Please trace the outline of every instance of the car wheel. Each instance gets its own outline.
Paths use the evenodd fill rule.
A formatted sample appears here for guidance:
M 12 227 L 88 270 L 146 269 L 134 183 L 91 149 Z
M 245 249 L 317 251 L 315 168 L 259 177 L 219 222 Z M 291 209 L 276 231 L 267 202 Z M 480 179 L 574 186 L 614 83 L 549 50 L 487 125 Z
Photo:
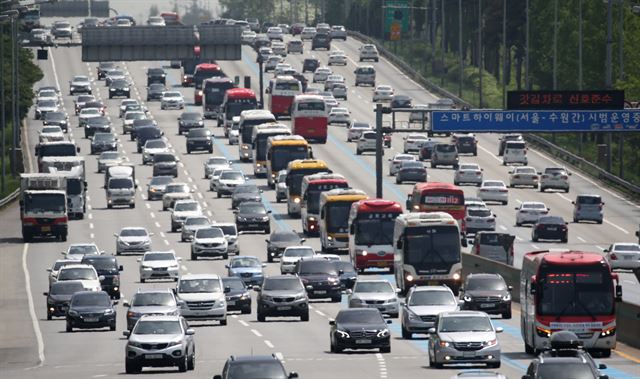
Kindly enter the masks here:
M 264 315 L 259 312 L 258 311 L 257 317 L 257 321 L 260 322 L 265 322 L 266 318 Z
M 336 303 L 341 302 L 341 295 L 339 295 L 331 297 L 331 302 L 332 302 Z
M 380 353 L 391 353 L 391 347 L 389 346 L 385 347 L 381 347 L 380 349 Z
M 135 374 L 140 372 L 141 370 L 140 366 L 134 363 L 127 360 L 126 362 L 125 360 L 125 372 L 128 374 Z
M 147 282 L 146 281 L 146 279 L 142 278 L 140 278 L 140 282 L 143 283 Z
M 264 230 L 264 234 L 270 234 L 271 232 L 270 231 L 270 227 Z
M 187 363 L 187 370 L 194 370 L 195 368 L 195 351 L 194 353 L 188 356 Z
M 226 326 L 227 324 L 227 320 L 226 318 L 221 320 L 220 321 L 220 325 L 222 326 Z
M 251 308 L 250 306 L 245 308 L 244 307 L 241 311 L 241 314 L 251 314 Z
M 538 242 L 539 240 L 538 236 L 534 234 L 532 237 L 532 241 L 534 242 Z
M 412 339 L 412 333 L 407 330 L 403 327 L 402 328 L 401 332 L 402 334 L 402 338 L 405 339 Z
M 301 321 L 306 322 L 310 321 L 309 320 L 309 312 L 307 311 L 306 313 L 300 316 Z
M 73 332 L 73 328 L 71 323 L 68 320 L 66 323 L 66 332 Z
M 179 372 L 186 372 L 187 370 L 187 358 L 185 355 L 184 359 L 179 362 L 178 361 L 178 366 Z
M 510 309 L 506 312 L 502 313 L 502 318 L 505 319 L 511 319 L 512 317 L 512 313 Z
M 489 363 L 486 365 L 490 368 L 500 368 L 501 364 L 501 362 L 496 362 L 494 363 Z
M 197 261 L 198 259 L 197 255 L 192 251 L 191 250 L 190 259 L 193 261 Z
M 221 198 L 221 196 L 222 196 L 220 192 L 218 191 L 216 194 L 217 198 Z
M 110 331 L 115 331 L 116 329 L 116 324 L 114 320 L 113 325 L 112 323 L 109 327 Z

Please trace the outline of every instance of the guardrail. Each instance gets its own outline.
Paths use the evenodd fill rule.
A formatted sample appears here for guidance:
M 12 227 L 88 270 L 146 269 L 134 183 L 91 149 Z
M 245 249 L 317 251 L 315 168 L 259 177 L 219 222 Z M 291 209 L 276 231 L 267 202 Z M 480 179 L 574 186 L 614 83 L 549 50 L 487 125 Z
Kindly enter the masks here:
M 17 198 L 19 197 L 20 191 L 21 190 L 17 189 L 11 193 L 4 198 L 2 199 L 0 199 L 0 209 L 3 208 Z

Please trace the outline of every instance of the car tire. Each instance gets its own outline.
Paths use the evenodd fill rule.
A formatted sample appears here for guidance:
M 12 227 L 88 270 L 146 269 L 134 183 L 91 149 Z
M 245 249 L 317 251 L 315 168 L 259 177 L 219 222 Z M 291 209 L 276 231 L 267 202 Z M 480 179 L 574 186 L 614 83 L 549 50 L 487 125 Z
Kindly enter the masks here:
M 184 359 L 179 362 L 178 363 L 178 368 L 179 372 L 186 372 L 187 370 L 187 356 L 185 356 Z
M 532 236 L 532 241 L 534 242 L 538 242 L 539 240 L 539 238 L 535 235 Z
M 53 315 L 49 312 L 47 312 L 47 320 L 52 320 Z
M 195 352 L 187 357 L 187 370 L 191 370 L 190 371 L 195 369 Z
M 260 322 L 265 322 L 266 320 L 266 318 L 262 313 L 258 312 L 257 317 L 257 321 Z
M 309 320 L 309 312 L 307 311 L 306 313 L 300 316 L 300 320 L 304 322 L 308 322 Z
M 66 323 L 66 332 L 73 332 L 73 328 L 71 323 L 68 320 Z
M 337 303 L 341 302 L 341 295 L 337 295 L 339 296 L 335 296 L 331 297 L 331 302 L 336 303 Z
M 146 279 L 142 278 L 140 278 L 140 282 L 143 283 L 147 282 L 146 281 Z
M 264 230 L 264 234 L 271 234 L 270 229 L 270 227 Z
M 250 306 L 242 309 L 241 310 L 241 314 L 251 314 L 251 308 Z
M 228 258 L 228 254 L 226 253 L 222 255 L 222 259 L 225 260 L 229 259 Z
M 396 177 L 396 184 L 402 184 L 402 179 L 401 181 L 397 175 Z
M 125 360 L 125 372 L 128 374 L 135 374 L 140 372 L 141 371 L 141 367 L 133 362 L 131 362 L 127 360 L 126 362 Z
M 387 353 L 391 353 L 391 347 L 389 346 L 385 347 L 381 347 L 379 350 L 381 351 L 379 352 L 385 354 Z
M 226 318 L 221 320 L 220 321 L 220 325 L 222 326 L 226 326 L 227 324 L 227 320 Z
M 495 363 L 489 363 L 486 365 L 490 368 L 500 368 L 501 366 L 501 362 L 497 362 Z
M 541 186 L 539 190 L 541 192 L 545 192 L 545 187 L 543 187 Z
M 216 196 L 217 198 L 221 198 L 222 195 L 221 194 L 219 191 L 217 191 Z
M 198 259 L 197 255 L 192 251 L 191 251 L 190 255 L 190 259 L 193 261 L 197 261 Z
M 402 338 L 405 339 L 412 339 L 412 333 L 407 330 L 406 330 L 403 326 L 401 330 Z
M 116 324 L 114 320 L 113 325 L 112 323 L 109 327 L 110 331 L 116 331 Z

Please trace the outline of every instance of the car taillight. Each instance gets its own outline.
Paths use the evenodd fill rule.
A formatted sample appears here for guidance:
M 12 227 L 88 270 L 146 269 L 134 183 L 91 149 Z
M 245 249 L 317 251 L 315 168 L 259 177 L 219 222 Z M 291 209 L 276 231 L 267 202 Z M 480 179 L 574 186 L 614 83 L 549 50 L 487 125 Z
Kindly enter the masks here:
M 538 176 L 534 175 L 533 177 L 532 175 L 532 179 L 538 179 Z
M 479 175 L 480 177 L 481 173 L 480 171 L 476 171 L 475 173 L 478 177 Z
M 500 189 L 499 192 L 504 193 L 508 192 L 508 190 L 506 189 Z
M 602 210 L 603 208 L 603 204 L 599 204 L 599 210 Z
M 518 175 L 514 175 L 514 179 L 518 179 L 521 177 Z
M 542 175 L 543 180 L 544 179 L 547 179 L 548 177 L 548 175 Z
M 529 212 L 525 210 L 520 210 L 520 213 L 525 214 L 527 214 Z
M 615 253 L 611 253 L 613 254 L 609 254 L 611 255 L 609 256 L 611 260 L 617 260 L 617 255 Z
M 563 176 L 565 175 L 561 176 L 561 179 L 566 180 L 568 179 L 568 176 Z
M 476 255 L 480 255 L 480 245 L 476 245 L 475 252 Z
M 472 222 L 472 218 L 468 217 L 467 216 L 466 221 L 470 222 L 471 220 Z

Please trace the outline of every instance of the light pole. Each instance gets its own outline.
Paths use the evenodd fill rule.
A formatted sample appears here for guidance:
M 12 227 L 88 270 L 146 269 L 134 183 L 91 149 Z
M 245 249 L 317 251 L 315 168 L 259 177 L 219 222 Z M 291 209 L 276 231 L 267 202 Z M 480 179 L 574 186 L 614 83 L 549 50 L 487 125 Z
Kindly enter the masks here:
M 445 75 L 446 75 L 445 70 L 445 17 L 445 13 L 444 0 L 442 0 L 441 5 L 441 21 L 442 25 L 441 32 L 441 72 L 442 70 L 441 77 L 441 87 L 444 87 Z
M 525 23 L 525 82 L 525 89 L 530 90 L 529 58 L 530 50 L 530 24 L 529 20 L 530 12 L 530 0 L 526 0 L 525 11 L 526 20 Z
M 479 107 L 482 108 L 483 106 L 483 79 L 482 81 L 483 75 L 483 58 L 482 35 L 482 28 L 483 24 L 482 19 L 482 0 L 478 0 L 478 55 L 479 65 L 478 63 L 479 71 Z
M 464 64 L 463 60 L 462 43 L 462 0 L 458 0 L 458 26 L 459 30 L 458 32 L 459 36 L 458 40 L 459 58 L 459 85 L 458 96 L 462 98 L 463 78 Z
M 4 64 L 3 60 L 0 64 L 0 122 L 1 144 L 1 155 L 0 159 L 1 171 L 1 175 L 0 191 L 4 194 L 6 190 L 6 183 L 5 179 L 6 173 L 6 167 L 5 163 L 6 149 L 5 133 L 6 127 L 5 107 L 4 84 Z M 4 22 L 9 18 L 3 14 L 0 18 L 0 59 L 4 60 Z
M 558 0 L 554 0 L 554 10 L 553 33 L 553 69 L 552 67 L 553 73 L 553 90 L 557 90 L 557 45 L 558 23 Z
M 606 49 L 606 56 L 605 79 L 605 85 L 606 89 L 612 89 L 612 6 L 613 0 L 608 0 L 607 5 L 607 26 Z M 610 131 L 607 135 L 607 171 L 611 173 L 612 167 L 612 151 L 611 147 L 612 143 L 612 135 Z
M 506 37 L 506 33 L 507 29 L 506 30 L 507 8 L 507 0 L 503 0 L 503 9 L 502 32 L 503 56 L 503 78 L 502 89 L 503 105 L 503 109 L 506 109 L 506 98 L 507 74 L 507 59 L 509 53 L 507 49 Z

